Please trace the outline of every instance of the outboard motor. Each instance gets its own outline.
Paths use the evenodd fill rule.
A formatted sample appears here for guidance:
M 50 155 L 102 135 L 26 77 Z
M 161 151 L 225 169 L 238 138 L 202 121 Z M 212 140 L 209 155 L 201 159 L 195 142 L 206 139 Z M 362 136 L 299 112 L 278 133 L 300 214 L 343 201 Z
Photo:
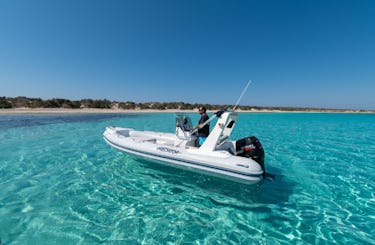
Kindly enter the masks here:
M 264 156 L 265 156 L 264 150 L 259 140 L 254 136 L 250 136 L 236 141 L 236 155 L 244 157 L 253 159 L 254 160 L 261 166 L 265 176 Z

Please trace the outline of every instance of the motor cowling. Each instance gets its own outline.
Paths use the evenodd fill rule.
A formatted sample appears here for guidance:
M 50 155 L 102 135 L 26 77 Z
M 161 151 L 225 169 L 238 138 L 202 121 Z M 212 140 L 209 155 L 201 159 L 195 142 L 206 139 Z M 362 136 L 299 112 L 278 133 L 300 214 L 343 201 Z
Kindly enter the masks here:
M 255 136 L 251 136 L 236 141 L 236 155 L 248 158 L 250 158 L 256 161 L 262 168 L 265 173 L 264 161 L 265 153 L 263 148 L 259 140 Z

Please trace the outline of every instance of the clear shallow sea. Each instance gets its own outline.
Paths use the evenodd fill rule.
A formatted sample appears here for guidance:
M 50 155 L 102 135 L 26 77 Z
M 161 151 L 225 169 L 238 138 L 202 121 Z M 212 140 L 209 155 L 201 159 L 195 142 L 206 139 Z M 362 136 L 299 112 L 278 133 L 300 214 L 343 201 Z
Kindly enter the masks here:
M 277 177 L 269 179 L 258 185 L 247 186 L 199 174 L 163 166 L 150 162 L 137 160 L 106 145 L 101 136 L 107 125 L 131 127 L 135 129 L 174 132 L 174 113 L 155 114 L 45 115 L 0 115 L 0 238 L 3 244 L 206 244 L 373 244 L 375 228 L 375 114 L 320 114 L 296 113 L 240 114 L 232 138 L 238 138 L 254 135 L 260 139 L 266 151 L 266 169 Z M 191 114 L 194 122 L 198 120 L 197 114 Z

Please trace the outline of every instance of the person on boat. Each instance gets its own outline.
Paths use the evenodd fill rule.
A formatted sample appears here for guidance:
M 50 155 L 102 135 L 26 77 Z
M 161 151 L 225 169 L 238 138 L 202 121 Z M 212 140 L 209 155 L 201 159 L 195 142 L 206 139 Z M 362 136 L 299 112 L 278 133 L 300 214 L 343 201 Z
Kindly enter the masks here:
M 207 114 L 206 113 L 206 108 L 204 107 L 199 107 L 199 113 L 201 116 L 197 126 L 194 127 L 197 128 L 198 128 L 198 142 L 199 146 L 201 146 L 209 135 L 209 123 L 203 126 L 203 125 L 209 118 Z

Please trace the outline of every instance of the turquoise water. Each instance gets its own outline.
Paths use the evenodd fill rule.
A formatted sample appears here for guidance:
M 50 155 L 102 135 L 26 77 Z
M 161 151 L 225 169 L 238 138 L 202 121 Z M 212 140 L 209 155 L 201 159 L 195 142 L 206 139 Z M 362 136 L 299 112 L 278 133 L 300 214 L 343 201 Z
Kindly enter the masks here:
M 240 114 L 232 136 L 237 138 L 255 135 L 260 139 L 266 151 L 266 169 L 276 177 L 266 180 L 258 185 L 248 186 L 199 174 L 163 166 L 150 162 L 137 160 L 106 145 L 101 136 L 107 125 L 131 127 L 135 129 L 174 132 L 174 114 L 162 113 L 156 114 L 46 115 L 0 115 L 0 238 L 3 244 L 213 244 L 374 244 L 375 218 L 375 114 L 318 114 L 298 113 Z M 192 113 L 193 121 L 198 121 L 198 116 Z

